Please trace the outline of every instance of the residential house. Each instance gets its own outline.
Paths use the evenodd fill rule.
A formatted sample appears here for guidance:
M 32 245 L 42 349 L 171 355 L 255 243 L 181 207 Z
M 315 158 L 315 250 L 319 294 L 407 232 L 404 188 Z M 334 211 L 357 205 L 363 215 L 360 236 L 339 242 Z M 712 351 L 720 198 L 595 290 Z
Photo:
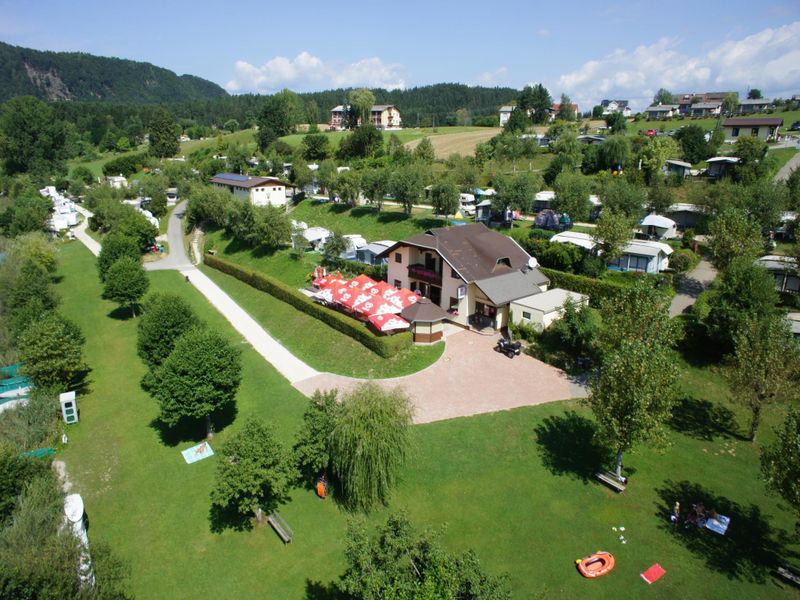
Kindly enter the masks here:
M 690 163 L 674 159 L 667 159 L 661 171 L 666 175 L 677 173 L 685 178 L 691 174 L 692 165 Z
M 416 291 L 450 313 L 450 320 L 463 326 L 473 325 L 498 329 L 508 326 L 510 302 L 547 291 L 549 280 L 536 267 L 536 261 L 510 237 L 494 232 L 480 222 L 456 227 L 436 228 L 396 243 L 378 257 L 388 257 L 387 277 L 388 283 Z
M 712 102 L 700 102 L 692 104 L 689 109 L 691 117 L 707 117 L 720 115 L 722 103 L 714 101 Z
M 734 92 L 705 92 L 701 93 L 684 93 L 676 95 L 678 106 L 678 113 L 682 115 L 688 115 L 692 114 L 692 106 L 699 103 L 717 103 L 721 104 L 725 97 Z
M 777 291 L 795 294 L 800 293 L 800 274 L 795 259 L 786 256 L 774 255 L 767 255 L 758 259 L 757 263 L 768 271 L 775 278 L 775 286 Z
M 677 115 L 680 106 L 671 104 L 666 105 L 664 104 L 659 104 L 657 105 L 652 105 L 648 107 L 644 111 L 648 120 L 658 120 L 667 119 Z
M 638 228 L 641 235 L 648 239 L 662 240 L 667 239 L 672 239 L 678 237 L 676 222 L 669 218 L 653 213 L 644 217 L 640 222 Z
M 561 108 L 561 103 L 554 103 L 551 108 L 550 113 L 549 119 L 551 122 L 556 119 Z M 580 118 L 579 107 L 575 102 L 570 105 L 574 118 Z
M 499 126 L 503 128 L 508 121 L 515 107 L 515 106 L 506 105 L 500 107 L 499 112 Z
M 708 165 L 706 172 L 706 176 L 710 178 L 720 178 L 724 176 L 731 167 L 739 162 L 738 157 L 723 156 L 715 157 L 710 158 L 706 161 Z
M 603 108 L 603 117 L 615 113 L 621 113 L 625 117 L 631 117 L 631 111 L 628 100 L 611 100 L 605 99 L 601 101 L 601 105 Z
M 393 105 L 373 105 L 370 114 L 370 123 L 377 128 L 388 130 L 399 129 L 403 126 L 399 109 Z M 346 119 L 349 106 L 343 105 L 338 105 L 331 110 L 331 118 L 329 124 L 329 129 L 334 130 L 342 130 L 346 128 Z M 361 120 L 359 117 L 356 124 L 361 125 Z
M 742 136 L 753 136 L 765 141 L 777 141 L 780 127 L 784 124 L 783 118 L 777 117 L 756 118 L 750 117 L 735 117 L 727 118 L 723 123 L 723 128 L 726 140 L 735 140 Z
M 510 321 L 516 324 L 521 323 L 531 325 L 536 331 L 541 331 L 547 328 L 555 321 L 563 317 L 565 304 L 570 300 L 579 310 L 589 305 L 589 297 L 585 295 L 555 287 L 542 293 L 510 302 Z
M 609 262 L 609 269 L 614 270 L 650 273 L 655 274 L 669 268 L 669 257 L 674 250 L 668 245 L 660 242 L 641 240 L 634 240 L 629 242 L 624 246 L 622 255 L 613 261 Z
M 768 99 L 743 99 L 745 100 L 740 100 L 738 110 L 739 114 L 752 114 L 765 111 L 772 103 L 772 101 Z
M 274 177 L 257 177 L 226 173 L 220 173 L 210 179 L 215 188 L 230 191 L 235 197 L 245 200 L 256 206 L 264 206 L 268 205 L 279 206 L 286 206 L 286 183 Z

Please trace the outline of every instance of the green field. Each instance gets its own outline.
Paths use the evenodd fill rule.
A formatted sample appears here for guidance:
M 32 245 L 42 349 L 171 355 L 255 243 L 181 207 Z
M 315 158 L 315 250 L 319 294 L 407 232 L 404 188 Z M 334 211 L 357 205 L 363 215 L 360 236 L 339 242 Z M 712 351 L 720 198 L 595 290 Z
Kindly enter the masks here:
M 591 444 L 593 425 L 584 407 L 565 402 L 413 427 L 414 452 L 389 507 L 369 515 L 374 523 L 403 508 L 419 528 L 447 526 L 442 541 L 451 551 L 473 548 L 490 573 L 509 573 L 515 598 L 621 597 L 676 598 L 797 598 L 799 594 L 774 580 L 769 571 L 780 558 L 797 557 L 800 547 L 788 539 L 794 519 L 776 498 L 766 495 L 758 471 L 758 446 L 741 440 L 734 418 L 743 423 L 742 415 L 728 404 L 725 384 L 714 369 L 684 366 L 682 385 L 685 395 L 667 450 L 642 448 L 625 456 L 625 469 L 632 477 L 627 491 L 619 496 L 594 483 L 590 475 L 603 453 Z M 137 598 L 194 598 L 201 589 L 204 596 L 226 598 L 319 598 L 312 591 L 336 579 L 344 567 L 343 550 L 347 515 L 335 502 L 317 500 L 310 491 L 297 491 L 281 512 L 295 531 L 295 542 L 284 548 L 271 530 L 210 532 L 209 501 L 216 458 L 187 466 L 178 452 L 200 440 L 202 425 L 183 433 L 161 435 L 153 423 L 157 407 L 137 384 L 145 369 L 135 354 L 135 321 L 114 319 L 114 305 L 101 299 L 91 255 L 77 243 L 63 246 L 59 286 L 64 313 L 80 325 L 87 337 L 86 358 L 91 368 L 87 393 L 80 395 L 81 423 L 68 429 L 70 441 L 62 453 L 75 489 L 84 496 L 93 541 L 104 540 L 131 566 L 133 591 Z M 217 419 L 216 449 L 249 414 L 267 419 L 287 445 L 297 430 L 306 401 L 249 347 L 243 346 L 244 377 L 233 422 Z M 733 519 L 726 538 L 705 530 L 674 528 L 667 522 L 666 511 L 677 498 L 686 506 L 699 499 Z M 238 344 L 240 337 L 174 272 L 151 273 L 152 289 L 181 293 L 207 322 Z M 573 560 L 601 548 L 614 552 L 618 563 L 614 573 L 590 582 L 577 575 Z M 668 574 L 650 588 L 637 575 L 656 561 Z M 782 410 L 768 410 L 761 438 L 768 442 L 770 428 L 781 419 Z M 625 526 L 626 545 L 621 544 L 613 527 Z
M 646 120 L 642 120 L 637 122 L 628 122 L 627 127 L 627 133 L 637 134 L 641 131 L 652 129 L 667 131 L 688 125 L 697 125 L 707 130 L 711 130 L 715 128 L 718 120 L 716 117 L 712 118 L 677 118 L 665 121 L 657 120 L 650 121 Z M 776 112 L 771 114 L 745 115 L 740 116 L 757 118 L 764 117 L 780 117 L 784 119 L 784 124 L 781 130 L 785 134 L 793 122 L 800 120 L 800 111 L 788 111 L 786 112 Z

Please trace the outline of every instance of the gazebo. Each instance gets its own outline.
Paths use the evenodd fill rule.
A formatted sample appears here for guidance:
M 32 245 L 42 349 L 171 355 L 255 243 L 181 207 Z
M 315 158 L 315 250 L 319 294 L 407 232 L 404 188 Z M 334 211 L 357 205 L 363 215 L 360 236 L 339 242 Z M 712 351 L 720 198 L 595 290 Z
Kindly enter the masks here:
M 405 320 L 411 323 L 411 331 L 413 335 L 413 341 L 416 343 L 434 343 L 442 339 L 443 335 L 443 321 L 449 317 L 449 314 L 443 309 L 426 297 L 421 297 L 418 301 L 403 309 L 400 314 Z

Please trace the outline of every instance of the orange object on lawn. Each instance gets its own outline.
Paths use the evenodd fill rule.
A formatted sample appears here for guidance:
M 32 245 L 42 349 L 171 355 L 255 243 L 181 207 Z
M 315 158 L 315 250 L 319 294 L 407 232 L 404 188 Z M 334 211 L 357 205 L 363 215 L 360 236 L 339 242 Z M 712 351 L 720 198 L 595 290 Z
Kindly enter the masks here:
M 321 499 L 325 499 L 327 494 L 327 483 L 324 478 L 320 478 L 317 482 L 316 487 L 316 493 Z
M 593 554 L 576 561 L 578 570 L 584 577 L 591 578 L 599 577 L 608 573 L 615 567 L 615 558 L 608 552 L 602 551 L 598 551 Z

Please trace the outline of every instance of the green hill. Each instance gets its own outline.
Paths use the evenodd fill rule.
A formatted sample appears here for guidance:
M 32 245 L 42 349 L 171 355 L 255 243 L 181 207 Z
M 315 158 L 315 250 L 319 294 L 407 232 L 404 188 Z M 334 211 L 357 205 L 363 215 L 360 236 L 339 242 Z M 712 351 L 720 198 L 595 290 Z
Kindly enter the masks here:
M 11 45 L 0 42 L 0 103 L 14 96 L 31 95 L 47 101 L 107 101 L 139 103 L 181 102 L 212 99 L 227 96 L 227 92 L 217 84 L 192 75 L 177 75 L 172 71 L 147 63 L 116 58 L 100 57 L 85 53 L 40 51 Z

